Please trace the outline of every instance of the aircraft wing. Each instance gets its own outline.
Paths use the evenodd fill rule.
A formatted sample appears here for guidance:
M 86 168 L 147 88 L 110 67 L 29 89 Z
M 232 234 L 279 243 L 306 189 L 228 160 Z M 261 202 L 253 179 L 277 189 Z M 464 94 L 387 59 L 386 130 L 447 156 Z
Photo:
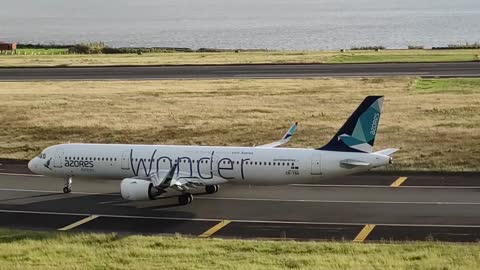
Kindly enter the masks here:
M 255 147 L 262 148 L 272 148 L 277 147 L 284 144 L 288 142 L 293 135 L 296 129 L 298 122 L 296 122 L 296 124 L 295 122 L 280 140 L 268 144 L 257 146 Z
M 159 172 L 151 174 L 148 178 L 152 183 L 156 187 L 160 189 L 165 189 L 170 188 L 179 191 L 183 192 L 187 191 L 191 188 L 195 188 L 199 186 L 204 186 L 206 185 L 202 178 L 196 177 L 187 176 L 181 172 L 175 176 L 178 164 L 174 164 L 167 172 L 162 174 L 162 177 Z

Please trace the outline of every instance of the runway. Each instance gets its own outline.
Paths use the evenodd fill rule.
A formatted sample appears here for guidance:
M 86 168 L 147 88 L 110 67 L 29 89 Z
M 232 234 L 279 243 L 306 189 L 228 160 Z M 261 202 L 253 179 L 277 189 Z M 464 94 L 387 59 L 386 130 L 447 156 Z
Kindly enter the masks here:
M 168 79 L 210 79 L 233 78 L 302 78 L 325 77 L 359 77 L 372 76 L 376 77 L 397 76 L 442 77 L 480 77 L 480 62 L 450 62 L 446 63 L 385 63 L 363 64 L 280 64 L 228 65 L 197 65 L 175 66 L 142 66 L 86 67 L 60 67 L 38 68 L 0 68 L 0 81 L 30 81 L 53 80 L 145 80 Z
M 70 194 L 61 193 L 63 180 L 43 176 L 29 175 L 24 164 L 4 164 L 0 166 L 0 227 L 20 229 L 82 231 L 154 234 L 179 234 L 196 237 L 291 239 L 300 240 L 333 240 L 356 241 L 401 240 L 432 240 L 470 242 L 480 240 L 480 178 L 478 174 L 418 174 L 406 175 L 398 182 L 401 175 L 373 174 L 338 178 L 313 185 L 299 185 L 266 187 L 223 185 L 219 192 L 211 195 L 203 194 L 195 195 L 193 204 L 178 207 L 176 197 L 144 202 L 128 202 L 121 199 L 119 192 L 119 181 L 107 180 L 74 180 L 73 186 L 74 192 Z

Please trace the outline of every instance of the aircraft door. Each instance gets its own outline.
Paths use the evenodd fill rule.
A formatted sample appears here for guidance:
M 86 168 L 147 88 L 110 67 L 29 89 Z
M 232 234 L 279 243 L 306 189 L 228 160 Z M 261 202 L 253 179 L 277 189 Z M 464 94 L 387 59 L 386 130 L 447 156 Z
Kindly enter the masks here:
M 55 168 L 62 168 L 63 166 L 63 164 L 64 154 L 62 150 L 56 150 L 54 156 L 54 164 L 53 164 Z
M 130 151 L 127 150 L 127 151 L 122 152 L 121 159 L 121 169 L 124 170 L 129 170 L 130 168 L 130 156 L 129 158 Z
M 321 167 L 321 152 L 317 150 L 313 150 L 312 156 L 311 159 L 311 174 L 314 175 L 320 175 L 322 174 Z

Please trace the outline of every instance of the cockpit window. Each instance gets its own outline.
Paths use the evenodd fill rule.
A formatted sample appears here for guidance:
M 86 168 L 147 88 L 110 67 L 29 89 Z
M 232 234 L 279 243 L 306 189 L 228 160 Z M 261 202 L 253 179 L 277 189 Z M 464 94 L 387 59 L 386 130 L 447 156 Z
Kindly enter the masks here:
M 44 153 L 42 153 L 37 157 L 41 159 L 45 159 L 46 158 L 46 154 Z

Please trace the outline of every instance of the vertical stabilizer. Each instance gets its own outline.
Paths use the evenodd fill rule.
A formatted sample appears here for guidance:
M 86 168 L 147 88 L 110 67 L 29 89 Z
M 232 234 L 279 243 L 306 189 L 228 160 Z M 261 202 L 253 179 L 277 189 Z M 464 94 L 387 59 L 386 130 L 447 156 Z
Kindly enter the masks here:
M 326 145 L 317 149 L 332 151 L 355 152 L 372 152 L 373 147 L 380 117 L 384 98 L 381 96 L 367 96 L 336 134 Z

